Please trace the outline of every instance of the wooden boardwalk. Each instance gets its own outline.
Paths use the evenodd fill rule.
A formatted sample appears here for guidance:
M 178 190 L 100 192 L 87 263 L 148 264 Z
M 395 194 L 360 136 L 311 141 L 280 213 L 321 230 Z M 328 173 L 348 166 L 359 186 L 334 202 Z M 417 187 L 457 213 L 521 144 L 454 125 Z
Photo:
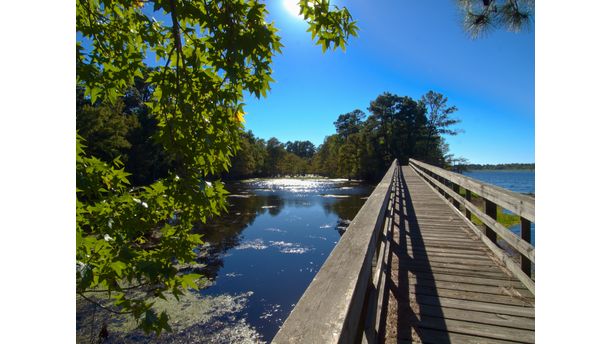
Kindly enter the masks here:
M 395 181 L 392 203 L 394 207 L 392 224 L 384 240 L 389 240 L 386 270 L 384 274 L 386 281 L 379 313 L 381 327 L 378 333 L 378 342 L 385 343 L 534 343 L 534 295 L 515 277 L 506 269 L 468 225 L 466 221 L 420 176 L 411 167 L 403 166 L 400 175 Z
M 415 160 L 409 159 L 409 166 L 399 166 L 397 160 L 393 162 L 379 184 L 368 198 L 275 337 L 272 343 L 535 343 L 534 278 L 535 248 L 531 243 L 531 224 L 535 222 L 535 201 L 533 197 L 516 193 Z M 499 209 L 505 209 L 520 217 L 520 237 L 496 221 Z M 498 246 L 502 241 L 518 253 L 518 263 Z M 469 219 L 475 216 L 484 224 L 484 229 L 476 227 Z

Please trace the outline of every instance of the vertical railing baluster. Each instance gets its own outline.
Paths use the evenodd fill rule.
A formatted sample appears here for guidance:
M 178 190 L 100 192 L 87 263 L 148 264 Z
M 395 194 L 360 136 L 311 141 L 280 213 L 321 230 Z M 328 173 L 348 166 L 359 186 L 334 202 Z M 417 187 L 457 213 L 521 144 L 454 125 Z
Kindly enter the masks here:
M 452 189 L 455 193 L 460 194 L 460 186 L 457 184 L 453 182 L 451 182 L 452 186 Z M 459 201 L 454 198 L 452 198 L 453 200 L 453 205 L 458 209 L 460 209 L 460 205 Z
M 528 243 L 531 243 L 531 222 L 525 218 L 521 217 L 521 238 Z M 524 273 L 531 278 L 532 272 L 531 261 L 525 256 L 521 255 L 521 268 Z
M 497 205 L 493 202 L 487 199 L 485 199 L 485 213 L 494 220 L 497 221 Z M 485 225 L 485 233 L 488 238 L 497 245 L 497 235 L 493 229 L 488 226 Z
M 465 190 L 466 194 L 465 195 L 465 199 L 469 202 L 471 203 L 471 195 L 472 195 L 470 190 L 466 189 Z M 466 218 L 470 221 L 472 221 L 471 217 L 471 213 L 467 207 L 465 209 L 465 214 Z

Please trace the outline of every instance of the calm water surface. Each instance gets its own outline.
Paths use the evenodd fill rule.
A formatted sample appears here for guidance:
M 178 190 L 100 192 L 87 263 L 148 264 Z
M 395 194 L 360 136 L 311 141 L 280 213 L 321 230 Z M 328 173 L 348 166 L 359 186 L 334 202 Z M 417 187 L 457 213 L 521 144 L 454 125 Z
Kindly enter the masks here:
M 206 245 L 198 249 L 198 268 L 194 270 L 208 277 L 207 288 L 185 295 L 180 302 L 170 300 L 159 307 L 170 312 L 174 333 L 155 338 L 136 331 L 129 331 L 125 318 L 109 322 L 110 342 L 239 343 L 270 342 L 338 241 L 345 228 L 361 207 L 374 187 L 344 180 L 316 179 L 254 179 L 245 181 L 227 183 L 226 187 L 231 193 L 228 199 L 230 204 L 228 215 L 195 229 L 202 234 Z M 82 343 L 90 332 L 90 309 L 84 306 L 77 313 L 77 335 Z
M 465 171 L 463 174 L 469 177 L 519 193 L 528 193 L 535 194 L 535 171 L 531 170 L 478 170 L 476 171 Z

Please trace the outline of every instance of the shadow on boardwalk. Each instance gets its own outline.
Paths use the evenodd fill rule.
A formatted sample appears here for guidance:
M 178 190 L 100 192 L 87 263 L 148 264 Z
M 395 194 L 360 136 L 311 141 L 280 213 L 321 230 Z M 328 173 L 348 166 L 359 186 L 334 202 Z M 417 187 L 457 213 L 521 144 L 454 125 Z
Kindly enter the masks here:
M 395 201 L 395 209 L 392 230 L 389 234 L 390 245 L 389 262 L 387 266 L 388 286 L 384 292 L 381 316 L 381 330 L 379 334 L 379 343 L 451 343 L 446 330 L 446 324 L 436 290 L 433 274 L 419 224 L 403 174 L 401 173 L 396 186 Z M 421 307 L 427 307 L 428 327 L 434 327 L 438 331 L 423 331 L 420 326 L 421 320 L 419 316 Z M 424 280 L 429 281 L 426 286 L 419 282 Z

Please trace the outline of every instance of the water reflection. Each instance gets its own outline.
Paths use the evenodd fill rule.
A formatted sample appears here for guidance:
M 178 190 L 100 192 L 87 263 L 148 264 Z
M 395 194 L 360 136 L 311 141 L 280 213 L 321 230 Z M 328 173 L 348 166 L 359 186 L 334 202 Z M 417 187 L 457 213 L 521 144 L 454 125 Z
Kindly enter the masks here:
M 254 179 L 229 183 L 225 186 L 230 192 L 228 214 L 208 223 L 199 224 L 193 229 L 201 235 L 206 244 L 198 248 L 195 271 L 204 275 L 208 281 L 204 288 L 170 307 L 176 309 L 192 309 L 189 321 L 183 321 L 187 326 L 178 325 L 173 333 L 164 335 L 160 342 L 203 342 L 210 343 L 267 342 L 272 339 L 319 269 L 374 187 L 353 181 L 322 179 Z M 130 330 L 123 334 L 115 334 L 111 342 L 149 342 L 155 339 Z M 89 333 L 87 316 L 83 316 L 81 320 L 77 319 L 77 332 Z M 207 309 L 188 307 L 194 302 L 206 306 Z

